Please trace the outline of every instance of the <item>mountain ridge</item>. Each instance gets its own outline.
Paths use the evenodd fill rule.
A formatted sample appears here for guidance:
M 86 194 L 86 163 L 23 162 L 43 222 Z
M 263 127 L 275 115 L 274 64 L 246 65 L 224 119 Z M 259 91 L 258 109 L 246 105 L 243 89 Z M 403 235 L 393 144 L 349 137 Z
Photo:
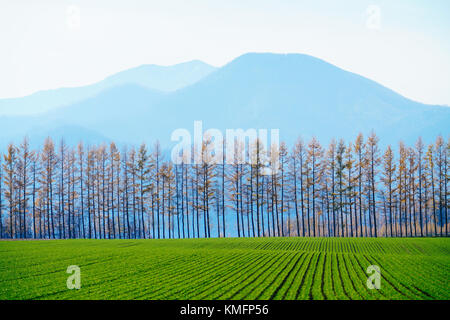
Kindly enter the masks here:
M 444 106 L 428 105 L 411 100 L 367 78 L 332 65 L 325 61 L 308 55 L 293 54 L 250 53 L 241 56 L 192 84 L 171 92 L 160 92 L 135 85 L 117 86 L 92 97 L 68 106 L 39 115 L 33 121 L 44 126 L 53 127 L 62 125 L 83 127 L 87 130 L 94 130 L 106 138 L 135 144 L 145 141 L 149 143 L 160 140 L 163 146 L 171 146 L 170 136 L 172 131 L 178 128 L 185 128 L 193 132 L 193 120 L 202 120 L 204 128 L 217 128 L 223 131 L 228 128 L 253 128 L 280 129 L 280 138 L 290 144 L 300 135 L 307 139 L 314 136 L 324 143 L 328 142 L 331 138 L 353 140 L 360 131 L 367 136 L 374 129 L 383 144 L 397 144 L 400 139 L 412 144 L 419 135 L 426 141 L 434 139 L 438 134 L 447 135 L 450 121 L 450 109 Z M 21 120 L 24 135 L 30 131 L 29 125 L 33 120 L 24 116 Z M 0 143 L 8 138 L 0 135 Z M 0 126 L 6 119 L 0 118 Z
M 150 89 L 166 92 L 174 91 L 194 83 L 217 68 L 199 60 L 189 61 L 167 66 L 161 66 L 153 64 L 145 64 L 132 68 L 121 71 L 106 77 L 101 80 L 87 85 L 74 87 L 64 87 L 56 89 L 42 90 L 23 97 L 0 99 L 0 115 L 34 115 L 50 111 L 54 109 L 76 103 L 95 96 L 105 90 L 117 86 L 127 84 L 137 84 Z

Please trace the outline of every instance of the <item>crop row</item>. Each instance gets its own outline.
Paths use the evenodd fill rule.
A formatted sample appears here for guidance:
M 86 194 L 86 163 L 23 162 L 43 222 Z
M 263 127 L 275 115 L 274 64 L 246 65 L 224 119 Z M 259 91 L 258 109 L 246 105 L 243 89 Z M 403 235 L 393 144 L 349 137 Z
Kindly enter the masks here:
M 0 242 L 0 299 L 290 299 L 448 299 L 450 278 L 450 241 L 446 239 L 385 239 L 313 238 L 309 239 L 291 238 L 271 239 L 206 239 L 184 240 L 124 240 L 16 241 Z M 69 265 L 77 265 L 81 268 L 82 290 L 67 290 L 66 285 L 67 275 L 66 270 Z M 367 268 L 372 264 L 381 268 L 381 290 L 367 289 Z

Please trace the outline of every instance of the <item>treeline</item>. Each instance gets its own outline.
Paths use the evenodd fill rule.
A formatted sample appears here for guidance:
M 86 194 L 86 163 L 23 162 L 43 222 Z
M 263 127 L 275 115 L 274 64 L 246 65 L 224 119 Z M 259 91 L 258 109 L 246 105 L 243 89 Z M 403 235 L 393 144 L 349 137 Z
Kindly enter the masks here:
M 450 143 L 439 136 L 433 144 L 425 146 L 420 138 L 412 148 L 400 142 L 395 155 L 390 145 L 384 150 L 379 149 L 377 136 L 373 133 L 365 140 L 360 133 L 355 142 L 333 141 L 324 149 L 315 138 L 305 144 L 300 138 L 290 151 L 283 142 L 279 145 L 277 162 L 257 141 L 254 147 L 244 153 L 245 157 L 230 164 L 208 162 L 208 140 L 201 149 L 201 163 L 184 162 L 176 165 L 164 156 L 158 143 L 150 149 L 144 144 L 137 149 L 130 148 L 119 151 L 114 142 L 109 145 L 68 147 L 62 140 L 57 145 L 48 137 L 40 150 L 30 150 L 27 138 L 18 146 L 10 144 L 0 160 L 0 238 L 66 239 L 71 238 L 119 239 L 138 238 L 166 238 L 292 236 L 375 237 L 379 236 L 398 237 L 448 236 L 448 168 Z M 273 166 L 275 162 L 277 167 L 272 175 L 263 174 L 265 168 Z

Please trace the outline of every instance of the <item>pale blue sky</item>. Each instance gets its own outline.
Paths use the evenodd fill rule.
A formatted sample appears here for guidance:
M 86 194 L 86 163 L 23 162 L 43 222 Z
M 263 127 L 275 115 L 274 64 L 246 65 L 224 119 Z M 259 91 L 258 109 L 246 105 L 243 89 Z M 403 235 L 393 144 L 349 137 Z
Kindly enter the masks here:
M 286 0 L 229 0 L 225 1 L 203 0 L 166 0 L 162 1 L 140 0 L 117 1 L 105 0 L 66 0 L 16 1 L 0 0 L 0 98 L 22 96 L 39 90 L 93 83 L 121 70 L 148 63 L 167 65 L 197 59 L 220 67 L 245 52 L 293 52 L 309 54 L 323 59 L 345 69 L 370 78 L 414 100 L 432 104 L 450 104 L 450 0 L 341 0 L 292 1 Z

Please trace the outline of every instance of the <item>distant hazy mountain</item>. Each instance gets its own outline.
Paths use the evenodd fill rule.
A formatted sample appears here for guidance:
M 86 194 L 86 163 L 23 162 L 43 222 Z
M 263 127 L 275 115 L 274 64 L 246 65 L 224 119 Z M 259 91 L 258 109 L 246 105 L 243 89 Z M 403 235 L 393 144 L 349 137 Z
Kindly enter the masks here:
M 164 114 L 155 125 L 149 136 L 159 136 L 166 128 L 181 127 L 192 128 L 192 120 L 203 120 L 205 127 L 230 128 L 279 128 L 282 140 L 293 142 L 299 135 L 308 138 L 314 135 L 324 143 L 333 138 L 354 139 L 359 131 L 368 134 L 373 128 L 385 143 L 396 143 L 401 139 L 410 143 L 420 135 L 426 139 L 433 139 L 439 134 L 448 135 L 450 125 L 450 107 L 425 105 L 408 99 L 377 83 L 361 76 L 348 72 L 319 59 L 307 55 L 295 54 L 261 54 L 251 53 L 239 57 L 227 65 L 190 87 L 173 93 L 164 100 Z
M 112 87 L 92 98 L 34 117 L 0 117 L 0 126 L 11 128 L 11 132 L 2 132 L 0 138 L 2 142 L 8 139 L 21 139 L 24 134 L 37 130 L 45 131 L 58 127 L 63 136 L 65 128 L 81 127 L 94 132 L 99 136 L 125 143 L 153 142 L 158 138 L 165 147 L 169 145 L 171 132 L 178 128 L 185 128 L 193 132 L 193 120 L 202 120 L 204 128 L 232 129 L 239 128 L 278 128 L 282 140 L 291 143 L 300 135 L 307 139 L 314 135 L 325 145 L 332 137 L 353 140 L 360 131 L 368 135 L 373 128 L 379 136 L 382 144 L 397 144 L 400 139 L 408 143 L 414 142 L 419 135 L 429 142 L 439 134 L 449 135 L 450 111 L 448 107 L 426 105 L 412 101 L 368 79 L 341 69 L 314 57 L 298 54 L 259 54 L 253 53 L 241 56 L 195 83 L 173 92 L 164 93 L 133 84 Z
M 120 72 L 105 79 L 102 84 L 108 87 L 110 87 L 127 84 L 136 84 L 151 89 L 167 92 L 174 91 L 184 87 L 188 86 L 197 82 L 217 69 L 217 68 L 198 60 L 191 61 L 170 66 L 144 65 L 131 69 Z
M 144 65 L 117 73 L 97 83 L 87 86 L 41 91 L 25 97 L 6 99 L 0 99 L 0 115 L 29 115 L 43 113 L 62 106 L 67 106 L 92 97 L 107 89 L 117 86 L 133 84 L 145 87 L 151 89 L 165 92 L 174 91 L 199 81 L 217 68 L 197 60 L 192 61 L 170 66 Z

